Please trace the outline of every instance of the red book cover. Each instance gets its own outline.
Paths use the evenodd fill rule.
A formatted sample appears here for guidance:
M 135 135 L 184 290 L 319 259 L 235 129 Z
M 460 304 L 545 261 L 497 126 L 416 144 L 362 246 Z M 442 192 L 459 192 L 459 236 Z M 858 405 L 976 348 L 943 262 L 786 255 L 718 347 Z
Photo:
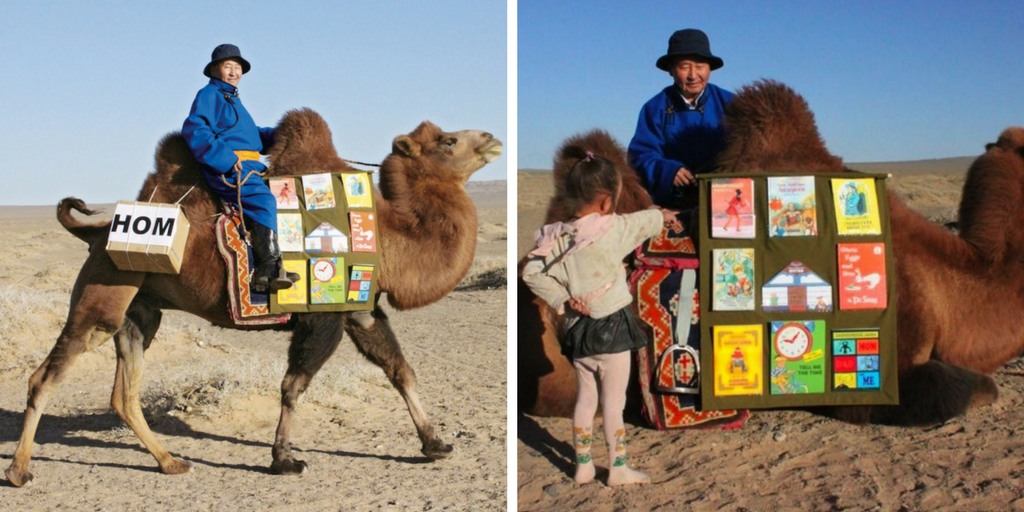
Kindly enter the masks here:
M 354 252 L 376 252 L 377 247 L 376 240 L 376 230 L 374 213 L 370 212 L 360 212 L 350 211 L 351 241 L 351 250 Z
M 883 243 L 850 243 L 837 245 L 838 263 L 839 309 L 844 310 L 869 309 L 883 309 L 887 307 L 885 247 Z

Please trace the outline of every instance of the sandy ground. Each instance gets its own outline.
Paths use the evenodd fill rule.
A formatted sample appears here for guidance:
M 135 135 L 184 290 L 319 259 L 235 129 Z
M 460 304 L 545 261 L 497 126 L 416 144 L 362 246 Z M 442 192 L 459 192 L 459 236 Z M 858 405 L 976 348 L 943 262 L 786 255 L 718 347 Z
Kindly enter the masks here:
M 1024 510 L 1024 454 L 1017 433 L 1024 429 L 1024 361 L 1015 361 L 994 374 L 1002 394 L 994 405 L 976 410 L 940 426 L 923 429 L 849 425 L 802 411 L 756 411 L 744 427 L 733 431 L 657 431 L 642 425 L 627 425 L 631 464 L 651 475 L 654 484 L 613 489 L 606 486 L 607 451 L 601 435 L 595 434 L 595 455 L 599 482 L 582 486 L 572 483 L 573 459 L 570 419 L 522 416 L 518 417 L 517 463 L 518 509 L 523 510 L 620 510 L 827 511 Z M 958 162 L 938 162 L 933 173 L 894 164 L 864 168 L 874 172 L 892 172 L 891 189 L 905 198 L 911 206 L 937 222 L 954 221 L 964 175 L 969 159 Z M 517 175 L 518 199 L 518 256 L 529 249 L 530 234 L 542 222 L 552 189 L 549 173 L 521 172 Z
M 481 222 L 475 263 L 462 286 L 446 298 L 421 310 L 389 313 L 405 355 L 417 373 L 422 403 L 442 438 L 456 447 L 451 458 L 433 463 L 419 453 L 420 444 L 403 400 L 377 367 L 364 360 L 346 340 L 314 380 L 299 409 L 292 433 L 298 457 L 309 462 L 311 471 L 296 478 L 267 474 L 279 410 L 279 388 L 285 370 L 288 333 L 248 333 L 215 328 L 197 317 L 167 311 L 160 332 L 147 354 L 142 403 L 151 426 L 167 450 L 196 464 L 195 472 L 181 476 L 163 476 L 151 456 L 108 405 L 116 358 L 111 342 L 82 356 L 49 403 L 39 428 L 31 468 L 36 477 L 33 487 L 19 490 L 0 478 L 0 505 L 13 510 L 505 510 L 507 505 L 507 419 L 506 182 L 469 182 L 467 189 L 477 204 Z M 0 207 L 0 236 L 6 247 L 0 257 L 0 305 L 7 316 L 0 320 L 0 466 L 7 468 L 20 435 L 28 377 L 51 348 L 65 319 L 71 286 L 86 255 L 86 245 L 63 230 L 55 220 L 53 206 L 39 207 Z

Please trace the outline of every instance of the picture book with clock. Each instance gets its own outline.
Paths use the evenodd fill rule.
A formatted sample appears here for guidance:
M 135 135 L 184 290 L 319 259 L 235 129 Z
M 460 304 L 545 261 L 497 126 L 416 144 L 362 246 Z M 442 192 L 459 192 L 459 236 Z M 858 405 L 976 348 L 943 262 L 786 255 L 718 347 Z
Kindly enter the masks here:
M 763 361 L 763 327 L 759 325 L 715 325 L 713 329 L 714 387 L 714 394 L 718 396 L 759 395 L 764 394 Z
M 821 393 L 825 392 L 826 372 L 826 359 L 825 348 L 826 328 L 824 320 L 812 320 L 808 321 L 771 321 L 770 352 L 769 356 L 771 391 L 771 395 L 810 393 Z
M 309 262 L 310 270 L 310 304 L 325 304 L 344 303 L 346 299 L 344 258 L 338 257 L 330 257 L 328 258 L 311 258 Z

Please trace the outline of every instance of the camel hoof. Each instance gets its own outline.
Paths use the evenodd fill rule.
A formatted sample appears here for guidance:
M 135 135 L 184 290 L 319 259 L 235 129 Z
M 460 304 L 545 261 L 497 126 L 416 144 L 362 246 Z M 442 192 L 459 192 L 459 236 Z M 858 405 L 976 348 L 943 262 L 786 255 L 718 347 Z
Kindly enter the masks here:
M 161 467 L 162 473 L 169 475 L 189 473 L 195 470 L 191 462 L 180 459 L 173 459 L 172 462 Z
M 435 438 L 425 443 L 421 451 L 424 455 L 433 460 L 438 460 L 446 458 L 452 454 L 454 450 L 453 446 L 445 443 L 439 439 Z
M 288 459 L 281 461 L 274 461 L 270 468 L 270 473 L 277 475 L 301 475 L 308 471 L 308 464 L 304 461 L 293 459 Z
M 16 487 L 31 487 L 34 477 L 32 473 L 27 471 L 21 472 L 16 470 L 13 465 L 6 470 L 5 469 L 5 474 L 9 482 Z

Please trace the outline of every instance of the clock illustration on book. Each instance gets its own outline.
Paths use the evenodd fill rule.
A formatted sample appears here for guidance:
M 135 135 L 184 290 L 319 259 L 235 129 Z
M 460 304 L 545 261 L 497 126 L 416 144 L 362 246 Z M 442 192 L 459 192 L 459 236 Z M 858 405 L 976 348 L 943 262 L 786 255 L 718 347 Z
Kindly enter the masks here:
M 812 335 L 810 330 L 801 323 L 795 322 L 782 325 L 774 334 L 773 342 L 776 352 L 780 355 L 791 360 L 800 360 L 812 349 Z
M 318 281 L 327 282 L 334 278 L 336 272 L 335 265 L 328 259 L 319 259 L 313 266 L 312 272 L 314 276 Z

